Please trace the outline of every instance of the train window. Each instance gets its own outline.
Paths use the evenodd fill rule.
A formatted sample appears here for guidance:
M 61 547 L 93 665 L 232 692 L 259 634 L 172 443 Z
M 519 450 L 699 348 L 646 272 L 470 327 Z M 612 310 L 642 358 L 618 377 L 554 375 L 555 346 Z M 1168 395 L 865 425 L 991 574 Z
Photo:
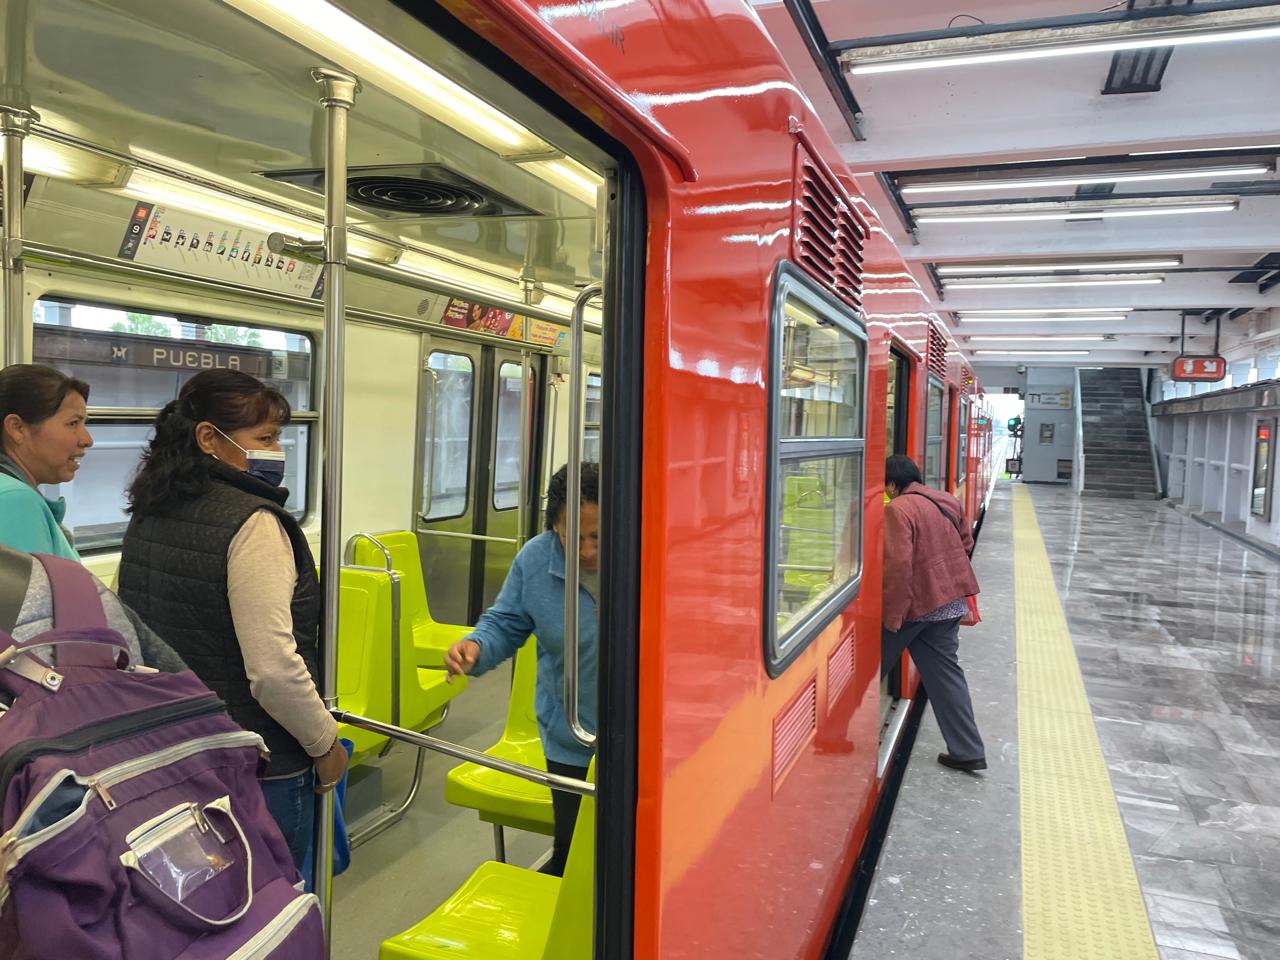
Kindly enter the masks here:
M 446 519 L 463 515 L 467 509 L 473 427 L 474 367 L 471 357 L 440 351 L 430 353 L 426 366 L 428 381 L 428 413 L 425 420 L 431 433 L 425 438 L 427 450 L 424 468 L 424 500 L 421 511 L 427 520 Z
M 777 673 L 856 596 L 862 565 L 862 497 L 864 486 L 864 432 L 866 349 L 865 333 L 859 319 L 790 272 L 782 273 L 774 316 L 774 361 L 771 375 L 774 435 L 767 531 L 768 568 L 773 572 L 765 595 L 767 656 L 771 672 Z
M 586 381 L 584 403 L 583 462 L 599 462 L 601 455 L 600 425 L 602 414 L 602 391 L 600 374 L 588 372 Z
M 203 318 L 140 311 L 116 306 L 46 298 L 37 300 L 33 309 L 32 359 L 87 381 L 91 388 L 91 432 L 96 442 L 74 482 L 43 488 L 46 495 L 66 497 L 66 523 L 81 554 L 118 547 L 128 523 L 125 493 L 150 434 L 156 411 L 175 397 L 184 381 L 204 369 L 239 369 L 280 388 L 301 416 L 284 431 L 281 441 L 288 456 L 285 484 L 291 493 L 286 507 L 301 518 L 308 508 L 307 481 L 310 449 L 312 345 L 307 335 L 288 331 L 219 323 Z
M 498 510 L 514 509 L 518 504 L 520 476 L 521 415 L 521 364 L 512 362 L 505 362 L 499 365 L 496 415 L 493 507 Z
M 959 401 L 959 407 L 957 415 L 957 440 L 954 473 L 955 481 L 957 485 L 965 481 L 967 475 L 968 447 L 970 407 L 968 398 L 961 397 Z
M 889 359 L 888 386 L 886 404 L 886 449 L 889 454 L 905 454 L 907 450 L 907 434 L 908 396 L 910 372 L 907 358 L 891 350 Z
M 944 483 L 945 459 L 945 429 L 944 412 L 945 390 L 941 382 L 931 377 L 928 383 L 926 402 L 926 434 L 924 476 L 926 485 L 941 489 Z
M 1271 493 L 1277 419 L 1273 417 L 1256 421 L 1255 429 L 1254 459 L 1251 504 L 1251 513 L 1265 520 L 1270 520 L 1272 503 Z

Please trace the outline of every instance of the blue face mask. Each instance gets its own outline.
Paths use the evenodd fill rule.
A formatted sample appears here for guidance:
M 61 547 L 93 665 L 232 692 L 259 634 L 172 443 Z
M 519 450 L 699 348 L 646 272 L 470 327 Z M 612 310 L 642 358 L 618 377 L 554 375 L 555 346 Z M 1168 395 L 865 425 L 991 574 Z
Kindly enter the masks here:
M 215 426 L 215 430 L 244 453 L 247 461 L 246 473 L 271 486 L 280 486 L 284 479 L 286 467 L 286 455 L 283 451 L 261 450 L 256 449 L 250 450 L 243 448 L 222 431 Z

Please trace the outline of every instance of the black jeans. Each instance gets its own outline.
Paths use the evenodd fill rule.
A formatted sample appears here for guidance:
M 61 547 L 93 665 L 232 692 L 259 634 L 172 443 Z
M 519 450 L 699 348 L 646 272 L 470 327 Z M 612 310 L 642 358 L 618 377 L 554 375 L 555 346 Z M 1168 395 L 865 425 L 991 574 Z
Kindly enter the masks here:
M 555 876 L 563 876 L 577 818 L 581 797 L 576 794 L 552 790 L 552 798 L 554 822 L 554 834 L 552 856 L 538 872 Z M 545 766 L 549 773 L 584 780 L 589 768 L 555 762 L 548 759 Z

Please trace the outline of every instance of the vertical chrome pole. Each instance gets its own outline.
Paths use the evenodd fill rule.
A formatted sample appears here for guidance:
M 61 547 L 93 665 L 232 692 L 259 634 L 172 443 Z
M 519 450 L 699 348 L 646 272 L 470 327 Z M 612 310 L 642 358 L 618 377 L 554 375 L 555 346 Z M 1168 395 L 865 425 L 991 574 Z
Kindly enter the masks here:
M 518 499 L 517 516 L 517 550 L 525 542 L 527 535 L 527 511 L 530 498 L 530 489 L 536 485 L 530 482 L 531 467 L 529 453 L 531 446 L 531 434 L 534 427 L 534 423 L 529 404 L 533 392 L 529 389 L 530 367 L 530 357 L 528 351 L 521 351 L 521 384 L 519 397 L 520 409 L 519 427 L 520 431 Z
M 312 76 L 322 89 L 320 100 L 325 109 L 326 125 L 324 258 L 324 310 L 322 422 L 322 515 L 321 572 L 324 602 L 322 621 L 322 695 L 327 708 L 333 710 L 336 700 L 336 651 L 339 616 L 342 533 L 341 529 L 345 318 L 345 271 L 347 256 L 346 209 L 348 113 L 360 86 L 354 76 L 329 68 L 315 68 Z M 317 807 L 313 889 L 320 902 L 326 932 L 326 959 L 331 953 L 334 791 L 322 794 Z
M 3 226 L 0 235 L 0 268 L 2 272 L 3 328 L 3 366 L 25 362 L 24 335 L 26 324 L 24 313 L 23 209 L 23 155 L 24 141 L 30 130 L 31 123 L 39 119 L 34 112 L 20 108 L 0 105 L 0 138 L 3 144 Z
M 574 303 L 570 332 L 570 383 L 566 501 L 565 616 L 563 648 L 563 662 L 565 713 L 572 735 L 585 746 L 594 747 L 597 737 L 582 726 L 579 711 L 579 633 L 580 533 L 582 445 L 583 437 L 585 374 L 583 368 L 585 310 L 589 302 L 602 294 L 602 285 L 594 284 L 583 289 Z

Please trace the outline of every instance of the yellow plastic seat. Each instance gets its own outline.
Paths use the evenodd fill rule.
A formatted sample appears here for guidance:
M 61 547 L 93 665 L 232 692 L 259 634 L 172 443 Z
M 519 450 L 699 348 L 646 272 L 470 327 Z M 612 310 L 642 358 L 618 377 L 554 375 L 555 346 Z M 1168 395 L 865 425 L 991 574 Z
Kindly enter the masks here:
M 420 667 L 443 669 L 444 656 L 450 646 L 471 633 L 470 626 L 439 623 L 432 618 L 429 610 L 417 538 L 411 530 L 376 534 L 376 540 L 391 554 L 392 566 L 400 575 L 402 627 L 412 638 L 414 650 L 414 662 Z M 354 541 L 353 561 L 358 565 L 382 568 L 386 559 L 376 545 L 363 538 Z
M 381 944 L 378 960 L 457 960 L 464 957 L 479 960 L 589 960 L 592 954 L 593 932 L 595 810 L 593 797 L 582 799 L 563 879 L 541 875 L 529 870 L 494 862 L 483 863 L 460 889 L 418 924 Z M 594 781 L 594 761 L 587 780 Z
M 387 724 L 396 722 L 392 701 L 393 584 L 389 576 L 381 571 L 344 567 L 340 572 L 341 595 L 337 657 L 337 707 Z M 400 726 L 422 732 L 441 721 L 450 701 L 467 688 L 467 678 L 456 678 L 453 684 L 447 684 L 444 671 L 417 668 L 410 635 L 402 629 L 394 635 L 400 649 Z M 352 765 L 358 764 L 382 750 L 388 738 L 347 724 L 339 724 L 339 735 L 354 742 Z
M 801 567 L 821 567 L 821 570 L 790 569 L 784 571 L 784 583 L 805 596 L 812 596 L 830 585 L 832 577 L 832 564 L 835 533 L 833 506 L 829 504 L 823 492 L 820 477 L 798 475 L 787 477 L 784 482 L 783 515 L 782 521 L 786 532 L 786 553 L 784 563 Z
M 445 798 L 449 803 L 476 810 L 482 821 L 548 835 L 555 832 L 550 790 L 526 780 L 472 763 L 463 763 L 450 770 L 446 780 Z M 531 637 L 516 653 L 506 721 L 501 739 L 484 752 L 489 756 L 545 770 L 545 759 L 539 735 L 534 705 L 536 685 L 536 639 Z

